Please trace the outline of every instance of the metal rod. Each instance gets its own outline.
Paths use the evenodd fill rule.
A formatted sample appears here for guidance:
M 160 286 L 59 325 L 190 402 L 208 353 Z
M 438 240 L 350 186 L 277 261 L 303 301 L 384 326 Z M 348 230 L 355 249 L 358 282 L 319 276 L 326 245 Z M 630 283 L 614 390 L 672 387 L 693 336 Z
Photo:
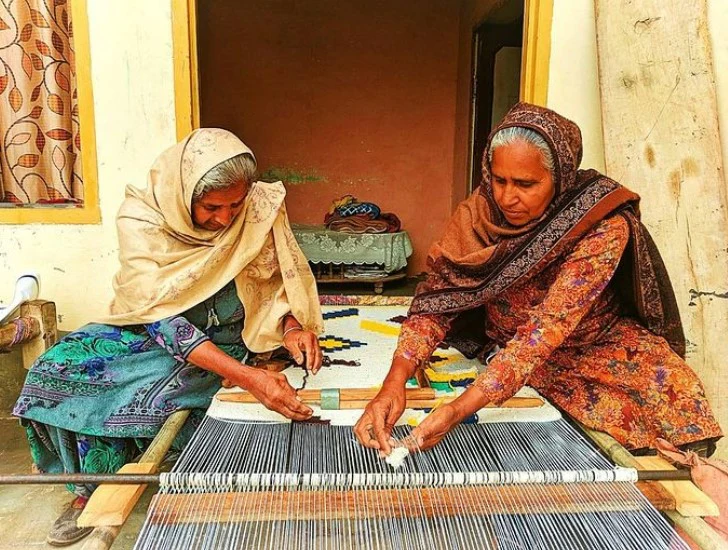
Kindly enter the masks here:
M 0 485 L 65 484 L 97 484 L 102 483 L 125 484 L 133 484 L 137 485 L 146 484 L 159 484 L 159 474 L 29 474 L 27 475 L 0 475 Z
M 0 485 L 61 484 L 97 484 L 104 483 L 141 485 L 146 484 L 158 484 L 160 478 L 158 474 L 30 474 L 28 475 L 0 475 Z M 674 480 L 691 480 L 690 470 L 638 470 L 638 479 L 642 481 Z
M 687 469 L 677 469 L 675 470 L 638 470 L 637 472 L 639 481 L 676 481 L 685 480 L 692 481 L 691 471 Z

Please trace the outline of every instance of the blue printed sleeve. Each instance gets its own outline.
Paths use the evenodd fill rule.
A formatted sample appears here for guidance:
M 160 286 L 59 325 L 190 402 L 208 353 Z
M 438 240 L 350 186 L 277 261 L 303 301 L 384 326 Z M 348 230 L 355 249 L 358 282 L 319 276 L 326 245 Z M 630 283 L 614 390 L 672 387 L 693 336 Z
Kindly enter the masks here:
M 169 317 L 144 326 L 153 339 L 169 353 L 178 360 L 182 361 L 186 361 L 190 353 L 198 346 L 209 339 L 205 333 L 194 325 L 184 317 L 180 315 Z

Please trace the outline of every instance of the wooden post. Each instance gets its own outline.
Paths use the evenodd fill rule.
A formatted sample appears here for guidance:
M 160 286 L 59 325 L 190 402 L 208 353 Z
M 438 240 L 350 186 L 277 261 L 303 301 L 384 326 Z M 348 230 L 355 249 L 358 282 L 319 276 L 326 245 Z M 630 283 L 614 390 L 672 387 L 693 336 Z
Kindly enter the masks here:
M 595 0 L 598 59 L 607 174 L 640 194 L 642 218 L 655 240 L 663 256 L 675 290 L 688 341 L 687 360 L 703 381 L 710 402 L 720 424 L 728 426 L 728 386 L 725 382 L 725 359 L 728 355 L 728 339 L 724 335 L 728 314 L 728 199 L 723 167 L 711 46 L 708 33 L 706 0 L 695 0 L 687 4 L 680 0 Z M 728 440 L 718 442 L 719 456 L 728 457 Z
M 33 362 L 45 351 L 55 344 L 58 339 L 56 313 L 56 307 L 54 302 L 42 300 L 28 301 L 20 306 L 20 316 L 34 319 L 38 322 L 40 333 L 38 337 L 26 343 L 22 347 L 22 360 L 24 368 L 29 369 Z

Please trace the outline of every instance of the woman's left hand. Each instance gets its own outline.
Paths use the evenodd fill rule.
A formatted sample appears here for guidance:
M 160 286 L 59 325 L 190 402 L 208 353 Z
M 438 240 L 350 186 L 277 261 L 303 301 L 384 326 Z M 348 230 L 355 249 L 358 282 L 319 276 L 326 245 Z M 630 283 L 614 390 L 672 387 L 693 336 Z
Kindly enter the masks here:
M 461 420 L 457 410 L 450 402 L 435 409 L 427 416 L 423 422 L 412 431 L 410 435 L 403 439 L 402 442 L 411 452 L 415 452 L 427 450 L 438 444 L 452 428 L 456 426 Z
M 290 330 L 284 337 L 283 346 L 290 352 L 293 359 L 298 365 L 303 365 L 305 352 L 305 368 L 313 374 L 317 373 L 321 367 L 323 356 L 319 344 L 317 335 L 314 332 L 302 330 Z

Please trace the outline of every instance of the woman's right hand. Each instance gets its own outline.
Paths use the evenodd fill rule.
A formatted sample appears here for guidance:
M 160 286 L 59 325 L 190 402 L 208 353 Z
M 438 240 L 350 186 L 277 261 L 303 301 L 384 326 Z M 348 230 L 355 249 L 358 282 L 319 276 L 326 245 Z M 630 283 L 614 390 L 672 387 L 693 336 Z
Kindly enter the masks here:
M 300 401 L 294 388 L 288 383 L 287 379 L 282 373 L 247 367 L 250 371 L 246 373 L 245 380 L 236 381 L 228 378 L 227 383 L 240 386 L 254 395 L 258 401 L 269 409 L 279 413 L 290 419 L 300 421 L 310 418 L 313 413 L 312 409 Z
M 356 437 L 363 446 L 380 450 L 388 456 L 391 451 L 390 441 L 393 428 L 405 409 L 406 403 L 405 382 L 385 381 L 384 385 L 372 401 L 370 401 L 353 430 Z

